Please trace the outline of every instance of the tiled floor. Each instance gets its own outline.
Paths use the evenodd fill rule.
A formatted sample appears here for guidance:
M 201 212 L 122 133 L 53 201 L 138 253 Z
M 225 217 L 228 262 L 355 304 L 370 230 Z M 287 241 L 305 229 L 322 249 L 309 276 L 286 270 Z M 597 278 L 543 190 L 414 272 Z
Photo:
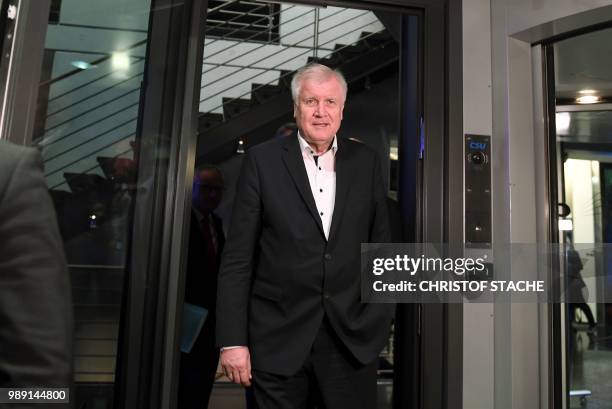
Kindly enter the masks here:
M 612 340 L 594 337 L 591 342 L 588 338 L 582 339 L 582 350 L 577 352 L 574 361 L 572 377 L 573 378 L 572 389 L 585 389 L 590 391 L 591 395 L 581 402 L 578 398 L 571 399 L 571 409 L 612 409 L 612 345 L 608 345 Z M 246 409 L 244 391 L 241 387 L 231 384 L 222 384 L 216 384 L 212 394 L 209 409 Z M 392 396 L 393 384 L 378 384 L 378 409 L 390 409 Z
M 211 398 L 209 402 L 209 409 L 246 409 L 244 389 L 241 387 L 236 385 L 216 384 L 212 392 Z
M 226 384 L 216 384 L 213 390 L 209 404 L 209 409 L 246 409 L 243 387 Z M 391 400 L 392 384 L 379 384 L 378 388 L 378 409 L 391 409 Z
M 577 352 L 573 360 L 572 377 L 572 389 L 590 390 L 591 395 L 581 402 L 579 399 L 571 399 L 571 409 L 577 408 L 590 409 L 612 409 L 612 345 L 610 345 L 610 338 L 594 336 L 590 338 L 579 333 L 579 343 L 582 347 Z

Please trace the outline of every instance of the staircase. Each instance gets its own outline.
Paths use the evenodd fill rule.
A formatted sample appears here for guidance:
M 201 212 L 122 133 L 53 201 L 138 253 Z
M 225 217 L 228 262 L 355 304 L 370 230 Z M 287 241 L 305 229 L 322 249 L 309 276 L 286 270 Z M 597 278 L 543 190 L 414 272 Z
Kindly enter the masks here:
M 122 266 L 111 266 L 99 267 L 76 265 L 70 265 L 72 281 L 73 301 L 75 312 L 75 330 L 74 373 L 76 382 L 113 382 L 118 338 L 120 312 L 124 279 L 124 270 Z

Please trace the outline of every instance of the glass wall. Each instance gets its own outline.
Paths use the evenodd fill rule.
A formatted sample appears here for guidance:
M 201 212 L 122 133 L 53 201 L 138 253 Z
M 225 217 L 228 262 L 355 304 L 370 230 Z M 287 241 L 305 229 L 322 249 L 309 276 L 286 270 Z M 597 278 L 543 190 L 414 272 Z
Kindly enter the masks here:
M 45 174 L 56 209 L 72 280 L 75 325 L 74 330 L 74 375 L 75 389 L 72 396 L 75 407 L 108 408 L 112 407 L 117 360 L 120 320 L 125 291 L 133 201 L 137 190 L 146 188 L 147 182 L 137 178 L 140 142 L 137 130 L 149 27 L 150 0 L 106 0 L 102 2 L 71 0 L 52 1 L 47 28 L 32 143 L 42 151 Z
M 580 297 L 572 296 L 572 303 L 565 304 L 565 320 L 567 376 L 569 395 L 569 407 L 604 408 L 612 401 L 612 392 L 608 381 L 612 373 L 612 310 L 609 303 L 612 292 L 612 274 L 609 251 L 604 246 L 612 241 L 609 223 L 612 200 L 612 80 L 609 69 L 612 52 L 612 28 L 574 37 L 555 43 L 552 47 L 554 58 L 556 125 L 557 168 L 560 175 L 558 188 L 560 208 L 559 239 L 566 244 L 562 271 L 566 279 L 566 285 L 579 289 Z

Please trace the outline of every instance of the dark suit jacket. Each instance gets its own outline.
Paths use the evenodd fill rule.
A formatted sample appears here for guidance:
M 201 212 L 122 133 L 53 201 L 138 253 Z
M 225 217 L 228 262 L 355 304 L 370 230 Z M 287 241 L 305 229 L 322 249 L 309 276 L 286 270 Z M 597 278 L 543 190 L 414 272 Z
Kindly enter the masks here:
M 256 146 L 246 154 L 238 184 L 231 226 L 223 255 L 219 279 L 217 342 L 220 346 L 249 345 L 253 369 L 289 376 L 296 372 L 305 360 L 323 319 L 327 315 L 336 333 L 357 359 L 365 364 L 375 359 L 387 340 L 393 305 L 360 303 L 360 244 L 368 242 L 388 242 L 390 237 L 385 194 L 382 182 L 380 162 L 375 152 L 362 144 L 342 139 L 338 139 L 338 150 L 336 154 L 336 196 L 329 241 L 325 237 L 310 186 L 296 134 L 280 141 L 275 140 Z
M 71 378 L 72 350 L 72 314 L 70 282 L 55 214 L 42 171 L 42 163 L 39 153 L 33 149 L 21 147 L 0 141 L 0 387 L 57 386 L 69 387 Z
M 202 234 L 197 216 L 192 210 L 191 219 L 190 236 L 187 269 L 185 296 L 185 301 L 197 305 L 204 307 L 208 310 L 208 315 L 200 336 L 194 347 L 191 354 L 196 354 L 199 350 L 207 347 L 214 348 L 214 338 L 217 294 L 217 281 L 219 264 L 225 241 L 221 219 L 215 215 L 212 215 L 213 225 L 216 232 L 218 243 L 218 261 L 213 271 L 206 271 L 207 265 L 206 243 Z

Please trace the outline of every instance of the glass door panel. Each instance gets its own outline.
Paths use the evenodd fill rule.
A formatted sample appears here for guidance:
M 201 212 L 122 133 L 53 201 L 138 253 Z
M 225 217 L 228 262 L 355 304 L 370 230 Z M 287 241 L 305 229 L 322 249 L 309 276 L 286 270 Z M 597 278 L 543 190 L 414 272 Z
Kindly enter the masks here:
M 612 50 L 612 29 L 606 29 L 555 42 L 550 49 L 554 56 L 554 96 L 556 108 L 555 124 L 556 128 L 555 143 L 558 161 L 550 166 L 559 170 L 558 200 L 564 211 L 559 218 L 559 239 L 565 246 L 563 274 L 567 285 L 579 288 L 579 296 L 573 295 L 570 303 L 565 304 L 565 321 L 568 397 L 569 407 L 606 407 L 612 399 L 612 390 L 608 381 L 612 373 L 612 311 L 609 307 L 612 288 L 612 270 L 608 267 L 610 260 L 606 245 L 612 242 L 612 231 L 609 226 L 612 200 L 612 79 L 607 60 Z
M 225 185 L 222 200 L 214 212 L 221 220 L 225 231 L 229 227 L 236 184 L 245 150 L 267 140 L 286 138 L 295 128 L 290 89 L 290 82 L 295 71 L 309 62 L 316 61 L 342 71 L 348 81 L 348 96 L 339 136 L 364 143 L 377 151 L 383 162 L 383 173 L 388 194 L 388 206 L 392 215 L 394 240 L 398 242 L 414 240 L 414 235 L 404 235 L 415 226 L 414 216 L 416 204 L 421 96 L 418 84 L 420 20 L 417 16 L 365 8 L 321 6 L 317 7 L 291 3 L 235 0 L 226 2 L 209 2 L 205 33 L 203 69 L 199 109 L 200 117 L 197 162 L 202 169 L 212 165 L 220 171 Z M 379 408 L 392 407 L 395 350 L 393 333 L 379 359 Z M 230 383 L 222 372 L 218 372 L 210 403 L 211 408 L 231 401 L 244 402 L 244 391 Z M 411 335 L 417 331 L 406 329 Z
M 136 191 L 146 185 L 137 175 L 140 141 L 137 132 L 151 5 L 149 0 L 112 0 L 101 2 L 60 0 L 52 2 L 47 28 L 32 143 L 41 150 L 49 190 L 55 205 L 71 275 L 74 307 L 74 357 L 75 407 L 112 407 L 119 337 L 119 330 L 128 263 L 129 235 L 132 224 L 132 206 Z

